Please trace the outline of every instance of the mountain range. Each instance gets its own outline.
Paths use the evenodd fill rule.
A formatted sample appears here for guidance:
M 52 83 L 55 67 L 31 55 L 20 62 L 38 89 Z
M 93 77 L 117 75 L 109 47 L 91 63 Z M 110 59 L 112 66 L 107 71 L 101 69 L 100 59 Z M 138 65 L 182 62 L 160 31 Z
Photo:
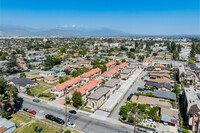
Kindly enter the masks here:
M 0 35 L 1 37 L 14 36 L 56 36 L 70 37 L 87 36 L 108 36 L 131 36 L 132 34 L 121 31 L 111 29 L 107 28 L 95 29 L 89 29 L 77 27 L 58 27 L 50 29 L 37 29 L 26 27 L 20 26 L 16 26 L 0 25 Z
M 190 34 L 172 35 L 151 35 L 133 34 L 124 32 L 119 30 L 115 30 L 107 28 L 94 29 L 90 29 L 79 27 L 58 27 L 50 29 L 51 28 L 33 28 L 22 26 L 13 26 L 0 24 L 0 37 L 12 37 L 16 36 L 21 37 L 28 37 L 26 36 L 35 37 L 77 37 L 83 37 L 87 36 L 94 37 L 124 37 L 128 36 L 147 37 L 200 37 L 200 34 Z

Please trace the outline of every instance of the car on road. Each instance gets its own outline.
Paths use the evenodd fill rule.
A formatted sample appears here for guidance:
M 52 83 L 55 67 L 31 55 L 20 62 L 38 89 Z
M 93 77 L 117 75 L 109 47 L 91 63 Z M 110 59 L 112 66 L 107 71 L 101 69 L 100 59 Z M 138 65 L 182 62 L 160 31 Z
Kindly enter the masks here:
M 62 125 L 65 123 L 64 120 L 60 119 L 62 118 L 55 117 L 54 121 L 59 124 L 63 124 Z
M 49 114 L 48 113 L 45 117 L 45 118 L 50 120 L 53 121 L 55 120 L 55 117 L 53 115 Z
M 69 113 L 75 114 L 78 113 L 74 110 L 70 110 Z
M 33 102 L 39 103 L 40 102 L 39 99 L 33 99 Z
M 28 112 L 32 114 L 36 114 L 36 111 L 34 110 L 29 110 Z
M 134 94 L 132 93 L 131 92 L 127 99 L 128 100 L 130 100 Z
M 27 108 L 23 108 L 23 111 L 28 112 L 30 110 Z
M 71 122 L 67 122 L 67 126 L 73 128 L 77 127 L 76 126 L 75 124 Z

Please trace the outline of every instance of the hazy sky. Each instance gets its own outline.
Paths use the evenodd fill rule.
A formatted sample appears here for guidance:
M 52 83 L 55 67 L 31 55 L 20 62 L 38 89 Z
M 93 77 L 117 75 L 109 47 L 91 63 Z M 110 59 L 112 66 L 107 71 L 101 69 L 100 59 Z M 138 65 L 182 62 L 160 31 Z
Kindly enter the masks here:
M 95 28 L 109 28 L 124 31 L 129 33 L 142 34 L 200 34 L 200 0 L 0 0 L 0 24 L 24 26 L 35 28 L 44 28 L 67 27 L 72 27 Z

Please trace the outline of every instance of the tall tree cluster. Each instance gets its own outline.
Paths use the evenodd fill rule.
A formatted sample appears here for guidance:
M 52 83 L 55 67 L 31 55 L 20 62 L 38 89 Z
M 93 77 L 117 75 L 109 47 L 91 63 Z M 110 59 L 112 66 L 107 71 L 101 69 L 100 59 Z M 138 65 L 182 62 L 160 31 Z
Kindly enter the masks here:
M 7 84 L 6 80 L 2 77 L 0 77 L 0 111 L 1 113 L 8 112 L 14 112 L 15 110 L 14 104 L 15 105 L 17 102 L 18 104 L 18 100 L 17 93 L 18 95 L 18 90 L 15 86 Z

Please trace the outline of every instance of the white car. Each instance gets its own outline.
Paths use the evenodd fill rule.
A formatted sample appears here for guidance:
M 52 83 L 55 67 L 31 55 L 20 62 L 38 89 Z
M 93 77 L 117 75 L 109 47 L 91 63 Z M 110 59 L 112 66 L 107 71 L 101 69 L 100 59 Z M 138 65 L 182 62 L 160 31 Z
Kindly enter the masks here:
M 67 122 L 67 126 L 73 128 L 77 127 L 76 126 L 75 124 L 71 122 Z

